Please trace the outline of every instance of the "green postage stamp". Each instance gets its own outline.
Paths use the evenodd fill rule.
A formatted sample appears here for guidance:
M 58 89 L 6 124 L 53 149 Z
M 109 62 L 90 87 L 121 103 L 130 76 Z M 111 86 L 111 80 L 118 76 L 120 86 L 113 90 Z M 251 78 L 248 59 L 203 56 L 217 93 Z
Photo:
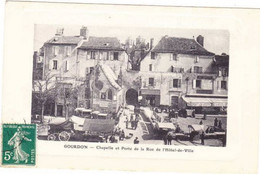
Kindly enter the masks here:
M 36 141 L 36 125 L 32 124 L 3 124 L 2 151 L 2 164 L 5 165 L 35 165 Z

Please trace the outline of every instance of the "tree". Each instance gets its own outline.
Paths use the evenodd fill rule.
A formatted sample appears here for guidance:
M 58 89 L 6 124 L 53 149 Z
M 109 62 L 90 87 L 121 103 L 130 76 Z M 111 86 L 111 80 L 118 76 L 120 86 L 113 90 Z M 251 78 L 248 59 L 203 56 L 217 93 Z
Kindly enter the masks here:
M 57 94 L 55 89 L 56 87 L 56 83 L 54 79 L 54 75 L 49 74 L 51 73 L 46 73 L 44 76 L 43 80 L 34 80 L 32 86 L 33 84 L 33 93 L 35 93 L 35 98 L 36 96 L 37 102 L 38 100 L 41 106 L 41 117 L 40 121 L 43 122 L 44 116 L 45 104 L 48 99 L 55 99 Z M 33 100 L 32 102 L 34 102 Z

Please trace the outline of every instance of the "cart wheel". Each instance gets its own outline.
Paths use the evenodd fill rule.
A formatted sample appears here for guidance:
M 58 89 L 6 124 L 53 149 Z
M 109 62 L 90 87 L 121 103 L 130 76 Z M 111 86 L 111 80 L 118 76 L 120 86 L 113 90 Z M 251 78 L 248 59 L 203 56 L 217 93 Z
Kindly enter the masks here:
M 69 141 L 70 137 L 70 134 L 68 132 L 64 131 L 60 132 L 62 133 L 59 133 L 58 137 L 60 141 Z
M 47 140 L 50 141 L 55 141 L 57 137 L 56 136 L 55 134 L 50 134 L 49 136 L 48 134 Z

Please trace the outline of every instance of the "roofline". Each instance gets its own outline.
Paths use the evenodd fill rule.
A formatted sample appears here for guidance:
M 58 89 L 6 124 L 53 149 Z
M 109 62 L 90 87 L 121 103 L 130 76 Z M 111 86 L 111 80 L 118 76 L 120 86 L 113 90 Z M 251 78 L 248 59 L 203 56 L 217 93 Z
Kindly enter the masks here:
M 82 47 L 77 48 L 79 49 L 86 50 L 102 50 L 107 51 L 111 50 L 120 51 L 127 51 L 125 49 L 121 48 L 95 48 L 80 46 Z
M 151 50 L 151 52 L 160 53 L 172 53 L 181 54 L 190 55 L 194 55 L 209 56 L 215 56 L 215 54 L 211 52 L 207 52 L 209 51 L 202 53 L 191 53 L 193 52 L 189 53 L 187 50 L 186 54 L 184 51 L 183 53 L 180 51 L 164 50 L 166 51 L 160 50 Z

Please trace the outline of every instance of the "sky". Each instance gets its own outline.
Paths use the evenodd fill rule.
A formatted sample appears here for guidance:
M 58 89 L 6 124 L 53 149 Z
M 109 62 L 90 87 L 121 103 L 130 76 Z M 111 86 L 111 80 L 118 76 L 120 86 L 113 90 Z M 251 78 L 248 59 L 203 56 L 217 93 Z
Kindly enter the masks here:
M 89 31 L 89 36 L 110 37 L 117 37 L 121 43 L 125 43 L 125 40 L 129 37 L 134 40 L 139 36 L 143 37 L 147 43 L 150 41 L 150 38 L 154 38 L 154 42 L 155 46 L 163 36 L 167 35 L 170 37 L 180 37 L 193 39 L 191 38 L 196 37 L 201 34 L 204 38 L 204 46 L 207 50 L 216 54 L 220 54 L 224 53 L 229 54 L 229 32 L 226 30 L 216 30 L 186 29 L 162 28 L 147 28 L 125 27 L 113 27 L 91 26 L 86 26 Z M 79 35 L 81 26 L 68 26 L 62 25 L 64 26 L 56 25 L 35 25 L 34 42 L 34 51 L 38 51 L 41 46 L 48 40 L 54 36 L 58 27 L 64 27 L 64 36 L 74 36 Z

